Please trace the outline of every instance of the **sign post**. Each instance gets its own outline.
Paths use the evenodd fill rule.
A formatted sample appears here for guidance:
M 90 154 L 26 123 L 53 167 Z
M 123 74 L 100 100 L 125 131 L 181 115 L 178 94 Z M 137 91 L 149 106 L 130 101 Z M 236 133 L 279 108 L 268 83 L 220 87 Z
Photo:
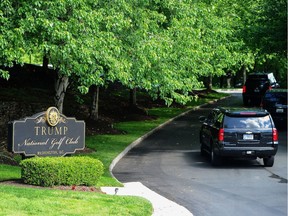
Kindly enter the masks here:
M 62 156 L 74 153 L 78 150 L 83 150 L 85 147 L 85 121 L 78 121 L 74 118 L 69 118 L 60 113 L 56 107 L 49 107 L 46 112 L 37 113 L 31 117 L 28 117 L 22 120 L 18 120 L 8 123 L 8 150 L 14 153 L 20 153 L 26 157 L 35 156 Z

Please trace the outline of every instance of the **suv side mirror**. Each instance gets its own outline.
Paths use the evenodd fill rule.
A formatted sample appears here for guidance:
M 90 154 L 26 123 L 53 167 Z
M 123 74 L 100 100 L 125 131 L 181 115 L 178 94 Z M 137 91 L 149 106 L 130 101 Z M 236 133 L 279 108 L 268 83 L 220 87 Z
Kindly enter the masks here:
M 206 121 L 207 117 L 206 119 L 206 116 L 201 116 L 198 118 L 200 122 L 202 122 Z
M 272 86 L 270 87 L 275 88 L 280 88 L 280 85 L 278 83 L 274 83 L 270 85 Z

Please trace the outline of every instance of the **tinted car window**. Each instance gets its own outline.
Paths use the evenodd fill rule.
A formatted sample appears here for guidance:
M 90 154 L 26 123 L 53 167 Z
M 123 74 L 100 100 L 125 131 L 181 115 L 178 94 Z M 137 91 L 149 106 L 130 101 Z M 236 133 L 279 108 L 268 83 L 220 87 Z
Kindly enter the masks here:
M 250 118 L 244 117 L 233 117 L 225 116 L 224 123 L 224 128 L 272 128 L 271 123 L 269 116 L 259 117 L 248 117 Z
M 267 80 L 263 79 L 249 79 L 248 81 L 247 79 L 246 85 L 250 86 L 248 85 L 254 86 L 258 86 L 262 88 L 266 85 L 268 85 L 268 84 Z
M 217 114 L 220 112 L 218 112 L 214 110 L 215 111 L 213 111 L 209 114 L 206 122 L 210 124 L 214 124 L 215 120 L 216 122 L 217 116 Z
M 216 121 L 215 122 L 215 126 L 217 127 L 221 127 L 221 123 L 223 122 L 224 115 L 223 114 L 219 114 L 217 117 Z
M 271 73 L 267 74 L 262 74 L 264 75 L 256 74 L 252 74 L 248 76 L 248 78 L 254 81 L 259 80 L 265 81 L 269 80 L 269 83 L 272 84 L 277 82 L 273 74 L 274 73 Z

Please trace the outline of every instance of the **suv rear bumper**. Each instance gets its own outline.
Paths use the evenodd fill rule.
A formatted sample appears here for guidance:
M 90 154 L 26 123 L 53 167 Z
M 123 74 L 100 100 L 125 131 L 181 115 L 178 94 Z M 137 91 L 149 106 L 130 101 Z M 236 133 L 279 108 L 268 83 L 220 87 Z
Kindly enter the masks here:
M 239 157 L 243 158 L 244 157 L 256 157 L 263 158 L 272 156 L 276 155 L 278 148 L 278 146 L 274 146 L 276 147 L 256 147 L 258 148 L 252 147 L 223 147 L 219 149 L 216 150 L 215 153 L 220 156 L 229 157 Z

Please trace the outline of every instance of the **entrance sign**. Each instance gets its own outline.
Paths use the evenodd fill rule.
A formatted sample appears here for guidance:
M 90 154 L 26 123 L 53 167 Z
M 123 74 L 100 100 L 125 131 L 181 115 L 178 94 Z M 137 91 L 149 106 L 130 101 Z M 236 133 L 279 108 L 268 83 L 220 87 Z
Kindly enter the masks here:
M 51 107 L 45 112 L 38 113 L 30 117 L 28 117 L 22 120 L 18 120 L 8 123 L 8 150 L 15 153 L 23 154 L 26 156 L 63 156 L 67 154 L 75 153 L 76 150 L 83 150 L 85 146 L 85 121 L 78 121 L 74 118 L 69 118 L 60 113 L 56 107 Z

